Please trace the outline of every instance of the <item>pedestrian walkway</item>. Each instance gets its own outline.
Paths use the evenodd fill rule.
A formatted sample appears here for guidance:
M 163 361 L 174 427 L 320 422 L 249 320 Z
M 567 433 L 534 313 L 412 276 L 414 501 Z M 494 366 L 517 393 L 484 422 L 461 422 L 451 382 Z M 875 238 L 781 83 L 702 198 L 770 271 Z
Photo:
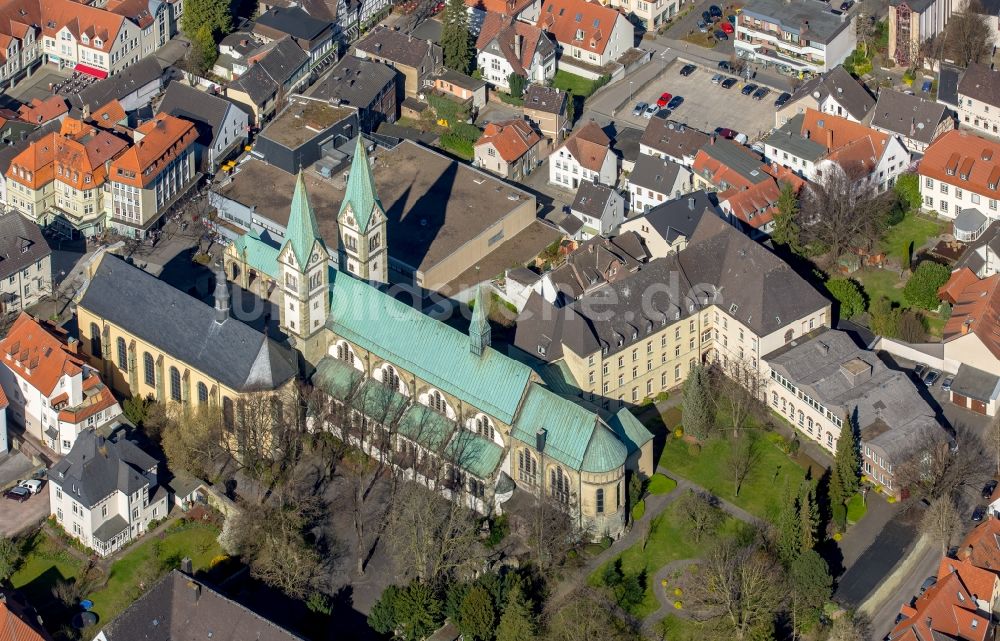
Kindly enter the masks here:
M 643 619 L 642 626 L 644 630 L 651 638 L 655 638 L 657 625 L 670 614 L 679 612 L 673 605 L 673 600 L 667 593 L 664 584 L 665 580 L 676 572 L 685 569 L 697 562 L 697 559 L 681 559 L 669 563 L 658 570 L 653 576 L 653 588 L 655 596 L 660 605 L 659 609 Z

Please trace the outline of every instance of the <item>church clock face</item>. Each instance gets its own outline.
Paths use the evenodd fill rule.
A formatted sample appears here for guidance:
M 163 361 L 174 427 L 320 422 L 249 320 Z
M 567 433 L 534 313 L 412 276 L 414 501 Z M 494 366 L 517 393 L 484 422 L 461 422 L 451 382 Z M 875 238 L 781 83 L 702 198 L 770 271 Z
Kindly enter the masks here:
M 319 259 L 319 254 L 315 252 L 314 252 L 311 257 L 311 263 L 316 263 Z

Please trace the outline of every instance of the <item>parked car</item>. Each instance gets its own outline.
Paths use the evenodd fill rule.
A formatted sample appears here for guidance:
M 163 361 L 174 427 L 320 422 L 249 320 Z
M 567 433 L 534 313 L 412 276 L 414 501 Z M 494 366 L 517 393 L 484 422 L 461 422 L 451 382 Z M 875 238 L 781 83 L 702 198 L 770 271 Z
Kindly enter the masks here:
M 762 100 L 770 93 L 770 89 L 765 87 L 761 87 L 756 90 L 752 95 L 753 99 L 758 100 L 758 101 Z
M 720 7 L 716 5 L 711 5 L 708 10 L 710 14 L 713 18 L 721 18 L 723 15 L 722 11 Z
M 731 35 L 734 33 L 734 29 L 733 25 L 727 22 L 723 22 L 721 25 L 721 30 L 727 34 Z
M 933 85 L 933 81 L 928 79 L 923 81 L 922 85 L 921 90 L 926 93 L 932 92 Z
M 689 64 L 682 67 L 680 71 L 680 75 L 685 76 L 690 76 L 697 68 L 695 65 Z
M 719 29 L 714 32 L 714 36 L 717 40 L 722 41 L 728 41 L 728 36 L 725 31 Z
M 936 576 L 931 575 L 924 580 L 920 587 L 919 594 L 922 594 L 932 587 L 936 584 L 937 580 Z
M 633 110 L 633 116 L 641 116 L 647 110 L 648 104 L 644 102 L 638 102 L 635 106 Z
M 651 104 L 646 107 L 645 113 L 644 111 L 643 117 L 647 119 L 651 119 L 659 110 L 658 106 L 655 104 Z
M 661 108 L 665 107 L 671 100 L 673 96 L 667 92 L 663 92 L 656 102 L 657 106 Z
M 737 79 L 731 77 L 726 79 L 719 85 L 725 89 L 729 89 L 737 83 Z
M 735 15 L 730 15 L 728 16 L 727 17 L 727 22 L 732 25 L 735 26 L 737 20 Z
M 941 386 L 943 391 L 947 393 L 951 391 L 951 387 L 954 380 L 954 376 L 950 376 L 945 378 Z
M 846 0 L 840 4 L 840 10 L 845 12 L 849 10 L 853 5 L 854 4 L 854 0 Z
M 664 120 L 669 119 L 671 115 L 671 111 L 668 109 L 659 109 L 654 115 L 654 117 Z
M 723 60 L 717 64 L 718 69 L 725 71 L 732 71 L 732 67 L 729 61 Z
M 707 11 L 703 11 L 701 15 L 702 20 L 707 24 L 709 24 L 713 22 L 711 14 Z
M 41 491 L 44 481 L 37 479 L 29 479 L 25 480 L 21 480 L 17 482 L 17 486 L 28 490 L 32 495 L 37 494 Z
M 975 508 L 972 514 L 971 520 L 975 522 L 982 521 L 986 514 L 986 507 L 980 505 Z
M 15 486 L 4 493 L 5 498 L 19 502 L 26 502 L 31 496 L 31 492 L 27 489 L 19 486 Z
M 996 489 L 998 484 L 998 480 L 991 480 L 985 484 L 982 491 L 982 495 L 983 499 L 990 499 Z
M 707 33 L 708 31 L 708 27 L 707 23 L 700 19 L 699 19 L 697 24 L 698 28 L 701 33 Z
M 715 129 L 715 134 L 720 137 L 727 139 L 731 139 L 736 138 L 737 132 L 733 130 L 728 128 L 719 127 Z
M 933 387 L 934 385 L 940 377 L 941 373 L 935 370 L 929 370 L 924 376 L 923 380 L 924 384 L 928 387 Z
M 684 98 L 680 96 L 674 96 L 667 105 L 667 108 L 671 110 L 675 110 L 684 102 Z
M 759 87 L 755 84 L 751 83 L 746 85 L 741 89 L 741 93 L 746 96 L 749 96 L 755 92 Z
M 914 368 L 914 372 L 918 379 L 922 380 L 929 367 L 928 365 L 921 363 L 917 363 Z
M 791 94 L 787 92 L 782 92 L 775 101 L 774 104 L 775 107 L 780 108 L 784 106 L 788 101 L 791 98 Z
M 720 84 L 725 78 L 726 77 L 721 74 L 716 74 L 712 76 L 711 81 L 714 84 Z

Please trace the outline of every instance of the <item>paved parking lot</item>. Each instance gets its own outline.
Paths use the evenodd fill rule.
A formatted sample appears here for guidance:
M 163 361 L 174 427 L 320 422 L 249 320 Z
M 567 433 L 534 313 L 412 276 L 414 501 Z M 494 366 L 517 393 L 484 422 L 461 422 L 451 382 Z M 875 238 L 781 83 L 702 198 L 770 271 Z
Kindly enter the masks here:
M 0 536 L 12 536 L 18 534 L 42 521 L 49 516 L 49 500 L 48 485 L 42 487 L 41 493 L 33 496 L 23 503 L 18 502 L 1 497 L 2 505 L 0 509 Z
M 761 101 L 740 94 L 741 82 L 727 90 L 711 82 L 712 76 L 719 72 L 717 68 L 700 66 L 689 77 L 681 76 L 679 72 L 684 64 L 680 59 L 671 63 L 662 79 L 654 82 L 633 97 L 633 101 L 619 112 L 618 118 L 643 129 L 648 122 L 642 117 L 632 116 L 632 108 L 636 102 L 654 103 L 664 91 L 676 96 L 683 96 L 684 102 L 670 115 L 672 119 L 707 132 L 712 132 L 718 127 L 726 127 L 745 134 L 753 141 L 773 128 L 775 108 L 773 104 L 778 94 L 773 91 Z

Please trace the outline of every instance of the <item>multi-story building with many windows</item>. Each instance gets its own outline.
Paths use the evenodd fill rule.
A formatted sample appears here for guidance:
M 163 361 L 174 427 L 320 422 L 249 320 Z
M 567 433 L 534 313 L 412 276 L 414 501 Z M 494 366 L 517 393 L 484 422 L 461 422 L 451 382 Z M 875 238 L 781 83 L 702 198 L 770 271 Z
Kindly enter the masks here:
M 952 130 L 937 138 L 927 149 L 918 166 L 923 209 L 955 221 L 954 232 L 957 238 L 966 242 L 976 240 L 990 222 L 999 218 L 998 200 L 1000 196 L 1000 143 L 985 139 L 963 131 Z
M 767 63 L 789 73 L 822 74 L 841 64 L 856 46 L 856 32 L 853 19 L 849 13 L 833 14 L 829 4 L 820 0 L 750 0 L 737 17 L 735 47 L 737 55 L 759 63 Z

